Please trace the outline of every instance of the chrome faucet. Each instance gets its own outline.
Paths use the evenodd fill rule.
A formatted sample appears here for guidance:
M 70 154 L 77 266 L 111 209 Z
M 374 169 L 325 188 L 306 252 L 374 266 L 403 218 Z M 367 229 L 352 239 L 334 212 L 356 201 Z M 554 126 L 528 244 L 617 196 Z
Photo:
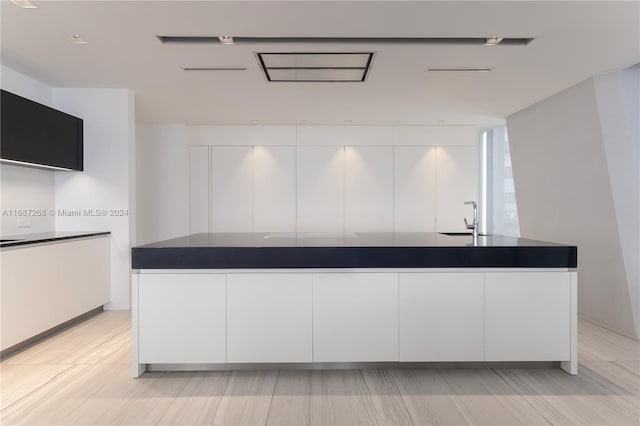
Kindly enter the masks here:
M 464 220 L 466 226 L 466 229 L 468 229 L 472 230 L 472 233 L 474 240 L 477 239 L 478 235 L 478 228 L 479 222 L 478 224 L 477 203 L 474 201 L 465 201 L 464 204 L 467 205 L 472 205 L 473 207 L 473 221 L 470 225 L 465 217 Z

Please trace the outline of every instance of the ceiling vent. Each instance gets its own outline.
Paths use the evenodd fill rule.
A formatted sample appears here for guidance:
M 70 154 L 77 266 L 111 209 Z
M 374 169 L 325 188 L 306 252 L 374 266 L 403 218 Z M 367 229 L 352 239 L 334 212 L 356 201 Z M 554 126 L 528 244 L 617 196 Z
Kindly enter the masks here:
M 204 44 L 208 43 L 230 45 L 239 44 L 362 44 L 435 45 L 478 45 L 503 46 L 526 45 L 531 42 L 533 38 L 476 37 L 291 37 L 287 36 L 279 37 L 249 37 L 225 35 L 221 36 L 170 36 L 160 35 L 156 37 L 163 43 Z
M 234 66 L 219 66 L 215 67 L 182 67 L 183 71 L 189 72 L 194 71 L 246 71 L 248 67 Z
M 454 68 L 429 68 L 428 71 L 431 72 L 488 72 L 492 70 L 492 68 L 487 68 L 489 67 L 484 68 L 470 67 L 456 67 Z
M 364 82 L 368 73 L 374 53 L 370 52 L 260 52 L 256 55 L 267 80 L 271 82 Z

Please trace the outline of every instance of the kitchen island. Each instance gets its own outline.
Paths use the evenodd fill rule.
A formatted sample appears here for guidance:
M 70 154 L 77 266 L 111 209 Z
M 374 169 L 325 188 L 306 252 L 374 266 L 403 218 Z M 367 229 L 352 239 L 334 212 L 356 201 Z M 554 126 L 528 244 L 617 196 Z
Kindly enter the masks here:
M 495 235 L 477 237 L 431 233 L 232 233 L 228 234 L 196 234 L 132 248 L 133 286 L 133 373 L 136 377 L 148 370 L 253 368 L 285 364 L 307 368 L 373 363 L 377 364 L 474 362 L 484 365 L 496 362 L 555 362 L 572 375 L 577 373 L 576 342 L 577 308 L 577 247 Z

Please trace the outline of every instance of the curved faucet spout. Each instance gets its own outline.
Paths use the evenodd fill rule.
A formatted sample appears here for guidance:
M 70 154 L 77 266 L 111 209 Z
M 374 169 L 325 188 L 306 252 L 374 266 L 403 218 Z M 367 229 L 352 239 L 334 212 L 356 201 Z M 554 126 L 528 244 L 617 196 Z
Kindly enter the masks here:
M 477 203 L 474 201 L 465 201 L 464 204 L 467 205 L 472 205 L 473 209 L 473 214 L 474 222 L 477 222 Z
M 476 239 L 478 236 L 478 227 L 479 223 L 478 222 L 477 203 L 474 201 L 465 201 L 464 204 L 467 205 L 472 205 L 473 209 L 473 221 L 470 225 L 465 217 L 464 220 L 466 228 L 472 230 L 473 234 L 473 238 Z

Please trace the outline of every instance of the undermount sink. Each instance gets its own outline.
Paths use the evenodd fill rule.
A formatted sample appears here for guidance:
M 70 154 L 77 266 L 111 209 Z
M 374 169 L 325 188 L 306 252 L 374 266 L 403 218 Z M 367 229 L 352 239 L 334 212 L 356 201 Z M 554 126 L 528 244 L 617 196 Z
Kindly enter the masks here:
M 301 232 L 297 233 L 293 232 L 278 232 L 274 233 L 271 233 L 265 236 L 264 239 L 275 239 L 282 238 L 287 239 L 296 238 L 300 239 L 305 238 L 360 238 L 358 234 L 350 232 L 345 233 L 339 232 Z
M 441 235 L 454 236 L 472 236 L 472 233 L 470 232 L 440 232 Z M 487 236 L 487 234 L 477 234 L 480 236 Z

